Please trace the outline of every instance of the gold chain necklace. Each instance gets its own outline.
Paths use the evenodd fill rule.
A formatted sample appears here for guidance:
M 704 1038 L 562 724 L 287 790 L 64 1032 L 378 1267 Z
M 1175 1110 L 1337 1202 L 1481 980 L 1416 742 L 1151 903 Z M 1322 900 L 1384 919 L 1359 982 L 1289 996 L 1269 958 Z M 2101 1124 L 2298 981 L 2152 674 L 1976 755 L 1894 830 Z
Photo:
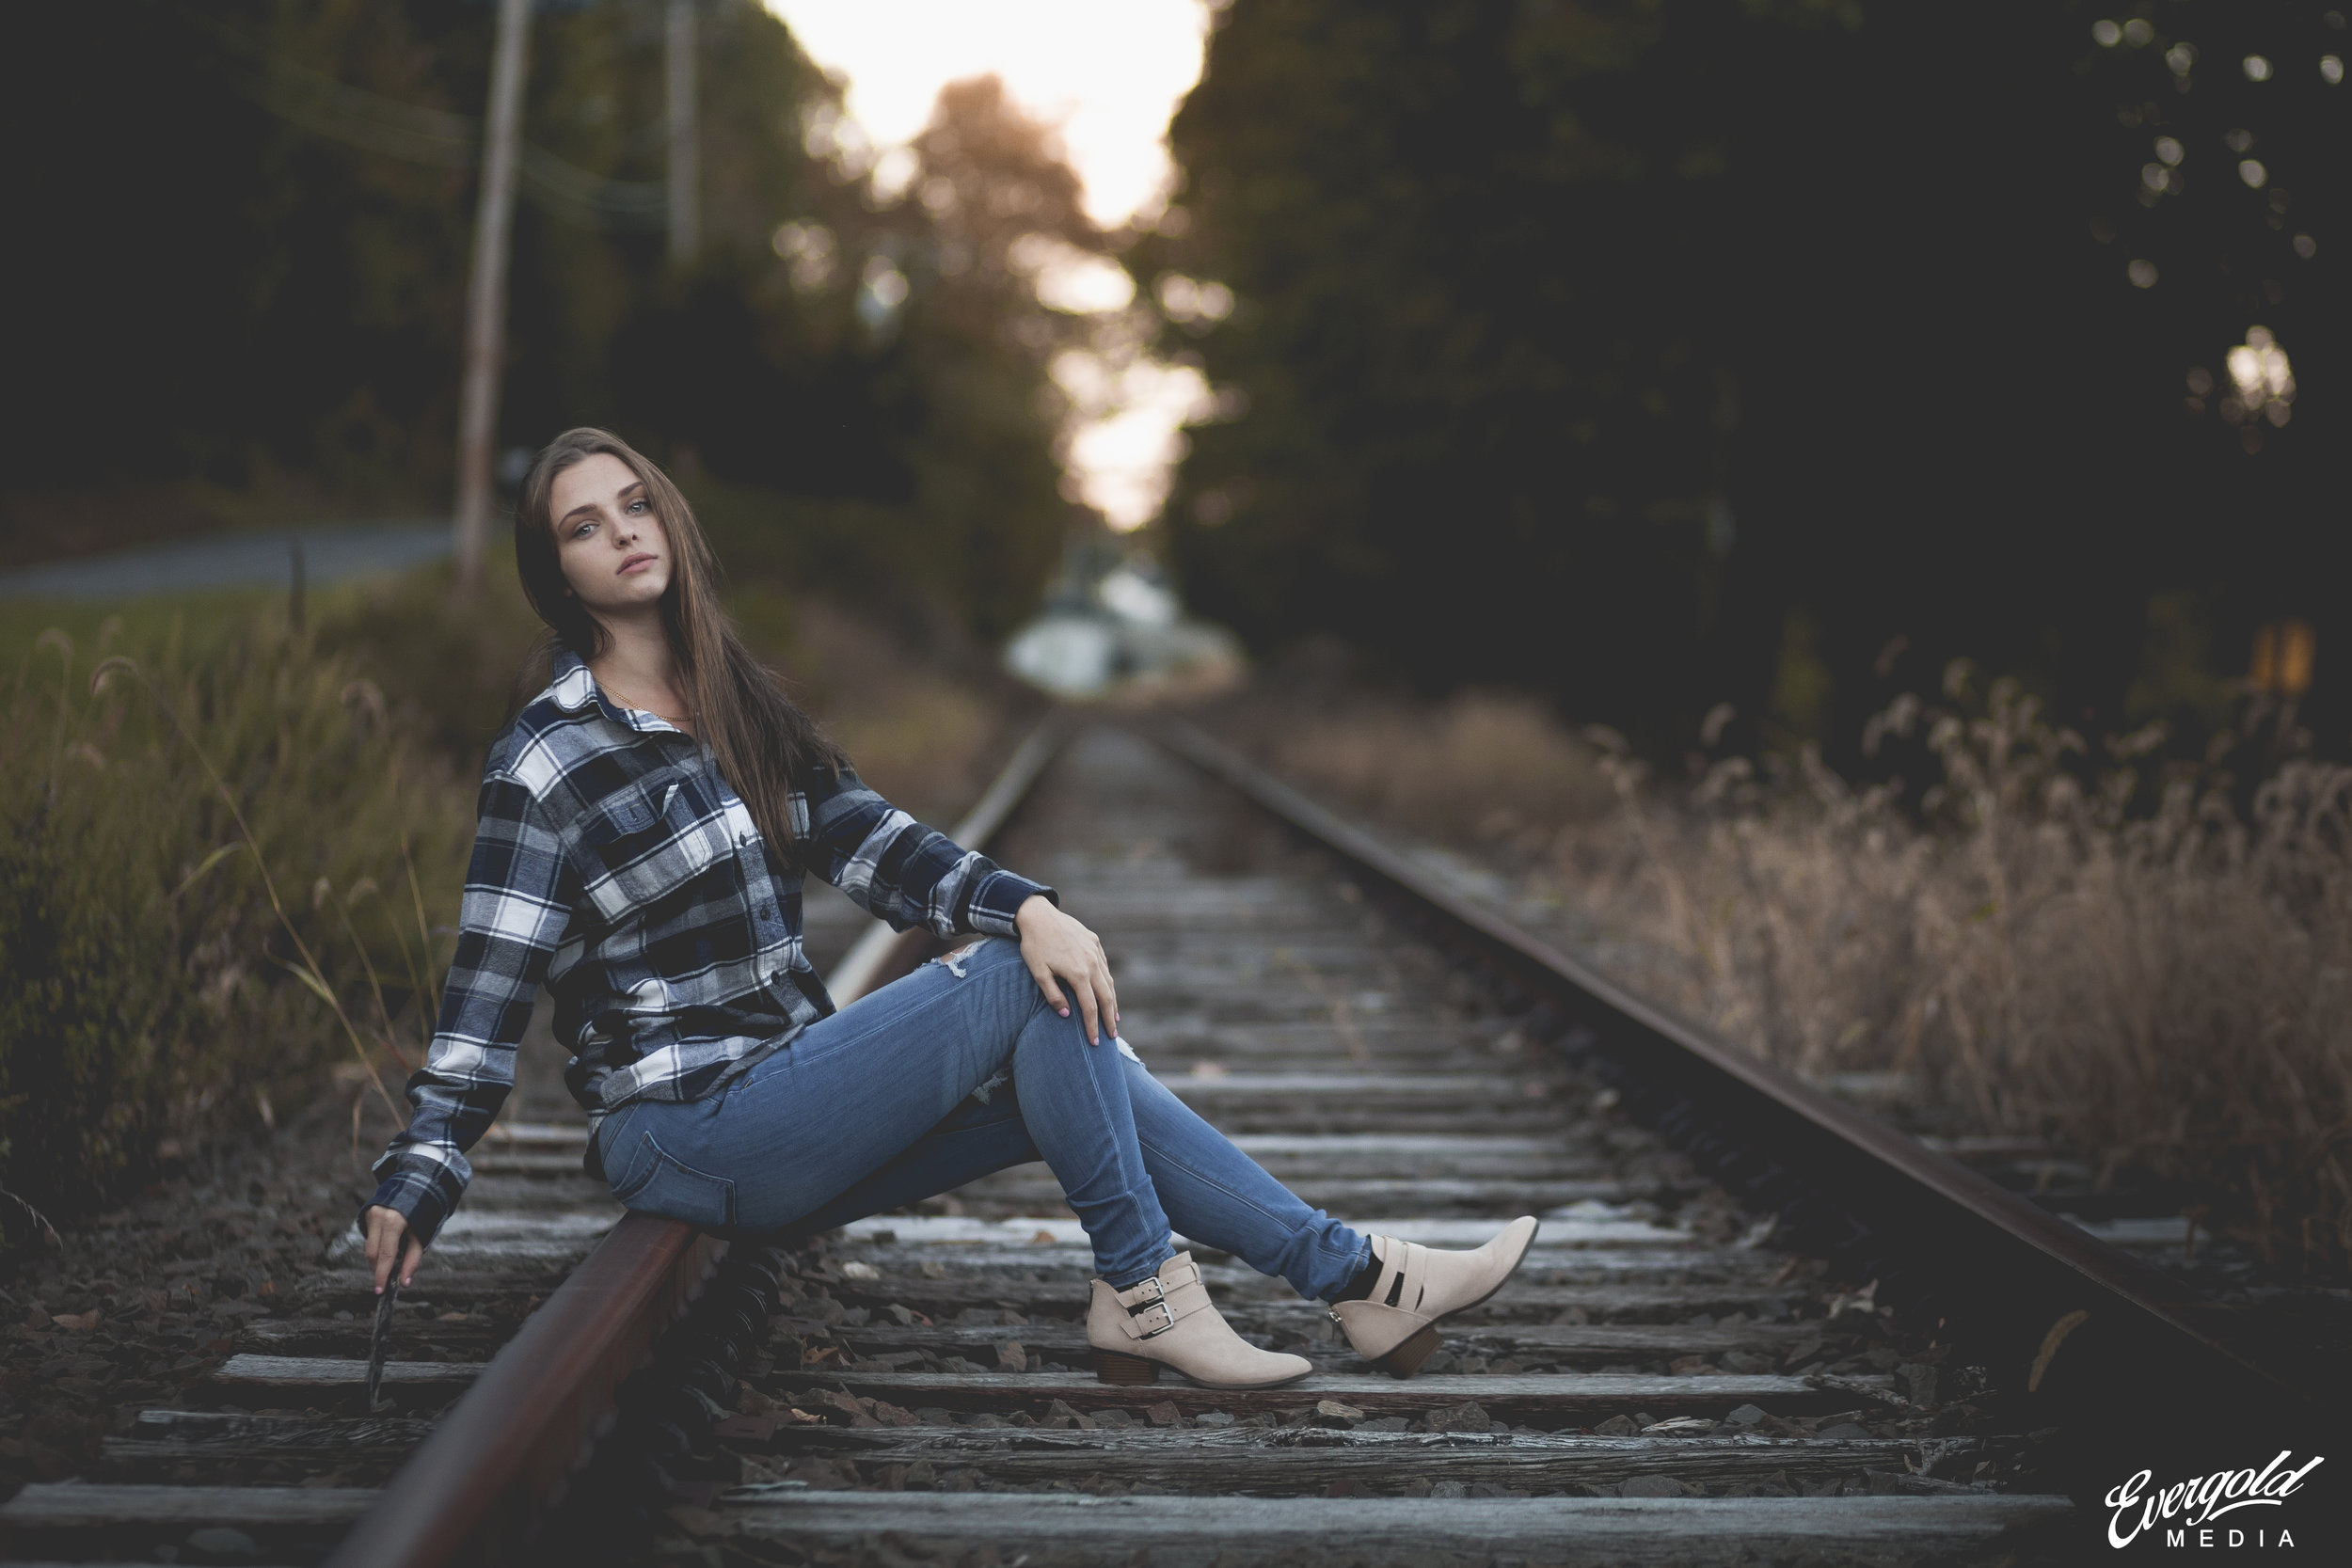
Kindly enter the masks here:
M 636 703 L 628 699 L 607 682 L 604 686 L 605 691 L 628 707 L 649 713 L 674 725 L 683 725 L 691 722 L 691 704 L 689 716 L 671 715 L 654 708 L 649 705 Z

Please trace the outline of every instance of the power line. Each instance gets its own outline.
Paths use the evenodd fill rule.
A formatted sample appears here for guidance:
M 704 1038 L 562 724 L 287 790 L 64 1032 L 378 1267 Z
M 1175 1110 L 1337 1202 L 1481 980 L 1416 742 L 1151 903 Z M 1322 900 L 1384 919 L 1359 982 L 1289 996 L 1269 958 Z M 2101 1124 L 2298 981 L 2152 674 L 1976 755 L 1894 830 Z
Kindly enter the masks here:
M 310 133 L 371 152 L 439 167 L 472 168 L 481 157 L 482 129 L 477 117 L 411 104 L 356 88 L 280 56 L 267 56 L 258 76 L 245 86 L 247 96 L 274 114 Z M 520 195 L 548 215 L 577 227 L 604 231 L 660 231 L 671 224 L 668 181 L 623 182 L 595 174 L 530 143 L 517 147 Z

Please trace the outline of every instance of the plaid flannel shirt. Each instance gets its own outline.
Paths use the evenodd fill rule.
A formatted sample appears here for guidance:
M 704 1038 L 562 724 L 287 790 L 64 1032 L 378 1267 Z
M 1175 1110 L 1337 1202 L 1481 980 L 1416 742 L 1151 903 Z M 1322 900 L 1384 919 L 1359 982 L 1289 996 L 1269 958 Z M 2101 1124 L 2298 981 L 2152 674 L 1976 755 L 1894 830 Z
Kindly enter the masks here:
M 605 1114 L 636 1099 L 689 1101 L 712 1092 L 834 1007 L 802 947 L 802 871 L 781 866 L 706 748 L 652 714 L 612 703 L 577 656 L 559 650 L 552 680 L 490 748 L 455 948 L 427 1062 L 407 1084 L 412 1120 L 373 1167 L 380 1184 L 367 1202 L 399 1211 L 414 1235 L 428 1243 L 457 1203 L 471 1174 L 464 1152 L 486 1131 L 515 1082 L 515 1053 L 543 981 L 553 991 L 555 1037 L 572 1052 L 565 1081 L 596 1127 Z M 897 810 L 848 770 L 807 780 L 789 796 L 794 857 L 897 929 L 921 924 L 944 939 L 966 931 L 1009 936 L 1024 900 L 1053 890 L 1009 872 Z

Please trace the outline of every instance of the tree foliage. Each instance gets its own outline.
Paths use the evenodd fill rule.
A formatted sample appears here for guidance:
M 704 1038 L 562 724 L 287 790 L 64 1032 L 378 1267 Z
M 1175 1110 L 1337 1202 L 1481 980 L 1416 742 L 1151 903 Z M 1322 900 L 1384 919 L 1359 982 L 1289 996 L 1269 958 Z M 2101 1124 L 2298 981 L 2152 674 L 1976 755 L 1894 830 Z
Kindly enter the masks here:
M 656 0 L 539 8 L 531 37 L 524 194 L 516 224 L 501 445 L 532 447 L 568 423 L 612 423 L 704 484 L 744 527 L 741 553 L 778 571 L 835 573 L 835 587 L 906 589 L 987 628 L 1022 608 L 1048 575 L 1072 510 L 1057 496 L 1048 356 L 1061 331 L 1003 259 L 1019 235 L 1042 231 L 1098 245 L 1047 134 L 979 86 L 945 99 L 915 191 L 946 179 L 962 195 L 944 206 L 876 186 L 871 151 L 841 118 L 840 86 L 809 61 L 782 22 L 752 0 L 710 0 L 699 13 L 701 256 L 685 268 L 669 261 L 657 183 L 666 171 L 662 4 Z M 56 154 L 33 161 L 21 212 L 24 269 L 8 321 L 10 365 L 44 393 L 8 434 L 8 490 L 24 493 L 192 479 L 232 492 L 290 473 L 324 506 L 440 508 L 448 493 L 479 132 L 495 7 L 447 0 L 142 0 L 129 8 L 43 7 L 27 18 L 26 53 L 44 61 L 16 110 Z
M 1227 416 L 1194 430 L 1166 531 L 1192 598 L 1265 644 L 1304 630 L 1338 631 L 1429 684 L 1496 677 L 1550 689 L 1577 711 L 1674 739 L 1720 699 L 1793 736 L 1850 736 L 1884 689 L 1957 653 L 2033 673 L 2067 711 L 2116 712 L 2140 661 L 2152 595 L 2194 589 L 2204 620 L 2233 641 L 2262 618 L 2297 612 L 2352 629 L 2315 584 L 2341 565 L 2329 452 L 2344 425 L 2343 186 L 2344 96 L 2319 71 L 2347 37 L 2324 5 L 2156 4 L 2108 47 L 2085 5 L 1888 5 L 1846 0 L 1234 0 L 1170 135 L 1183 176 L 1174 209 L 1130 260 L 1169 309 L 1168 345 L 1200 356 Z M 2248 432 L 2184 394 L 2258 323 L 2273 329 L 2297 367 L 2292 423 Z M 2146 186 L 2153 136 L 2183 140 L 2185 195 Z M 2262 188 L 2241 177 L 2232 141 L 2248 132 L 2275 156 Z M 1231 287 L 1231 313 L 1201 311 L 1195 278 Z M 2166 51 L 2192 38 L 2199 65 L 2176 73 Z M 2261 51 L 2277 68 L 2258 83 L 2240 61 Z

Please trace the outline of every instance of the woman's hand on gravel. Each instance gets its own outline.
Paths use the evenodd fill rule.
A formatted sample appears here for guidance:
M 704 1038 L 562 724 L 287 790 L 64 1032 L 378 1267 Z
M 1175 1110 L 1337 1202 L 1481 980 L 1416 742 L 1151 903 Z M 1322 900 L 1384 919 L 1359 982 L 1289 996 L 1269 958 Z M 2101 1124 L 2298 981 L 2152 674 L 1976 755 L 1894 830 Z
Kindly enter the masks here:
M 413 1283 L 413 1275 L 422 1255 L 423 1245 L 408 1235 L 404 1215 L 385 1206 L 371 1206 L 365 1211 L 366 1233 L 366 1256 L 372 1269 L 375 1292 L 382 1293 L 396 1262 L 400 1263 L 400 1283 L 404 1289 Z M 404 1259 L 402 1243 L 406 1242 Z
M 1023 958 L 1050 1004 L 1065 1018 L 1070 1014 L 1069 999 L 1060 987 L 1064 982 L 1076 1000 L 1089 1044 L 1099 1043 L 1104 1032 L 1116 1037 L 1119 1025 L 1118 1003 L 1109 966 L 1098 936 L 1041 895 L 1031 895 L 1015 914 Z

